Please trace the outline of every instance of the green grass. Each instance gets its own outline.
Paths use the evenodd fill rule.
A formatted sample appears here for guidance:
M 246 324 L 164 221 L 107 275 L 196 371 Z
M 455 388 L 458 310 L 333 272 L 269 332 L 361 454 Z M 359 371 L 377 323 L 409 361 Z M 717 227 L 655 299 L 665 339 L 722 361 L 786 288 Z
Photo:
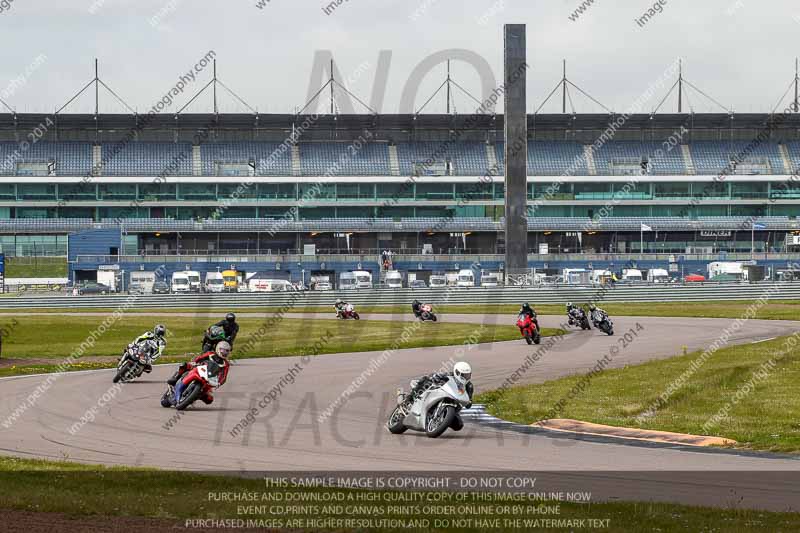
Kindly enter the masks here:
M 68 278 L 67 257 L 7 257 L 5 263 L 5 278 Z
M 702 352 L 601 372 L 592 378 L 582 392 L 575 392 L 582 377 L 577 375 L 539 384 L 492 391 L 481 395 L 477 401 L 484 402 L 491 413 L 501 418 L 527 424 L 546 418 L 568 418 L 610 425 L 720 436 L 739 441 L 736 447 L 779 452 L 800 452 L 800 341 L 793 347 L 787 344 L 791 336 L 770 341 L 722 348 L 714 353 L 671 394 L 665 404 L 650 414 L 651 406 L 658 405 L 659 396 L 681 377 Z M 727 407 L 728 417 L 706 427 L 706 421 Z M 775 364 L 764 374 L 760 373 L 761 365 L 774 358 Z M 747 389 L 748 382 L 753 389 L 737 398 L 738 391 Z M 566 399 L 562 409 L 552 412 L 561 399 Z
M 225 477 L 137 468 L 107 468 L 102 466 L 0 457 L 0 485 L 9 489 L 0 491 L 0 508 L 39 512 L 57 512 L 76 517 L 107 516 L 145 517 L 181 521 L 187 518 L 244 518 L 236 512 L 241 502 L 215 501 L 210 494 L 256 492 L 260 497 L 266 493 L 328 492 L 357 497 L 362 491 L 339 489 L 267 488 L 263 480 Z M 480 502 L 471 504 L 473 508 L 481 507 L 482 513 L 461 516 L 450 514 L 448 518 L 546 518 L 611 520 L 603 531 L 615 532 L 648 530 L 669 533 L 687 531 L 795 531 L 800 529 L 800 514 L 728 509 L 715 509 L 669 504 L 624 502 L 579 504 L 559 502 L 559 515 L 539 516 L 527 511 L 539 506 L 539 502 L 524 502 L 517 504 L 527 508 L 513 516 L 498 511 L 497 506 L 509 505 Z M 299 516 L 297 509 L 304 505 L 302 499 L 288 504 L 284 501 L 260 500 L 246 505 L 266 506 L 261 513 L 243 517 L 256 519 L 295 518 Z M 341 504 L 381 509 L 380 517 L 423 518 L 413 512 L 409 504 L 372 503 L 364 501 L 346 501 Z M 317 512 L 311 518 L 333 516 L 348 518 L 349 514 L 333 514 L 330 510 Z M 424 517 L 431 520 L 443 515 L 428 512 Z M 395 505 L 395 511 L 390 514 L 388 505 Z M 314 502 L 321 510 L 326 504 Z M 302 512 L 308 513 L 308 503 Z
M 334 353 L 385 350 L 397 341 L 400 348 L 414 348 L 462 344 L 467 339 L 482 343 L 520 339 L 519 330 L 513 325 L 482 325 L 459 323 L 426 323 L 379 321 L 353 321 L 284 319 L 270 325 L 271 314 L 266 318 L 239 318 L 240 330 L 233 352 L 234 357 L 267 357 L 301 355 L 312 353 Z M 110 324 L 104 333 L 94 335 L 95 341 L 90 344 L 86 342 L 104 321 L 104 317 L 45 315 L 21 316 L 0 321 L 0 326 L 7 331 L 3 343 L 3 357 L 13 359 L 35 359 L 31 365 L 20 364 L 0 369 L 0 376 L 48 372 L 56 370 L 55 366 L 83 345 L 85 349 L 80 359 L 68 370 L 81 370 L 114 366 L 107 361 L 92 361 L 93 357 L 119 355 L 126 344 L 159 321 L 167 325 L 168 343 L 162 362 L 199 351 L 203 332 L 210 322 L 208 317 L 126 316 Z M 406 341 L 401 341 L 404 330 L 418 324 Z M 558 334 L 561 330 L 543 329 L 544 336 Z
M 736 301 L 680 302 L 631 302 L 597 303 L 613 316 L 690 317 L 715 318 L 739 318 L 754 302 L 747 300 Z M 481 303 L 470 305 L 447 305 L 435 306 L 437 313 L 444 314 L 494 314 L 515 315 L 519 309 L 520 304 L 504 305 Z M 759 308 L 754 318 L 761 319 L 769 319 L 800 320 L 800 300 L 774 300 Z M 358 306 L 358 311 L 363 314 L 371 313 L 410 314 L 410 305 L 372 306 Z M 199 312 L 221 314 L 231 310 L 228 308 L 204 308 L 200 310 L 189 308 L 176 308 L 160 309 L 156 310 L 160 314 Z M 564 315 L 565 307 L 561 304 L 547 304 L 537 305 L 535 301 L 530 301 L 538 313 L 546 315 Z M 331 313 L 332 306 L 303 306 L 299 304 L 290 313 Z M 59 312 L 84 312 L 88 309 L 69 309 L 43 308 L 41 309 L 20 309 L 19 313 L 28 312 L 45 314 Z M 235 309 L 238 312 L 274 313 L 278 307 L 256 307 Z M 98 308 L 92 310 L 98 312 L 113 312 L 114 308 Z M 573 303 L 579 304 L 584 303 L 577 301 Z
M 242 318 L 238 320 L 241 328 L 234 347 L 241 350 L 253 338 L 252 349 L 241 355 L 267 357 L 282 355 L 299 355 L 308 353 L 310 346 L 320 339 L 327 339 L 323 353 L 382 350 L 390 346 L 412 322 L 285 319 L 279 323 L 268 327 L 262 336 L 257 333 L 266 319 Z M 84 342 L 103 321 L 102 317 L 80 316 L 26 316 L 17 318 L 18 324 L 3 342 L 3 356 L 10 358 L 57 358 L 66 356 Z M 199 351 L 203 332 L 211 320 L 205 317 L 154 317 L 136 316 L 122 318 L 96 337 L 96 342 L 86 348 L 85 357 L 117 355 L 128 342 L 163 319 L 168 331 L 167 355 Z M 406 348 L 459 344 L 480 329 L 480 343 L 516 339 L 520 338 L 519 331 L 514 325 L 484 325 L 457 323 L 423 323 L 402 346 Z M 556 330 L 545 330 L 544 334 L 555 334 Z

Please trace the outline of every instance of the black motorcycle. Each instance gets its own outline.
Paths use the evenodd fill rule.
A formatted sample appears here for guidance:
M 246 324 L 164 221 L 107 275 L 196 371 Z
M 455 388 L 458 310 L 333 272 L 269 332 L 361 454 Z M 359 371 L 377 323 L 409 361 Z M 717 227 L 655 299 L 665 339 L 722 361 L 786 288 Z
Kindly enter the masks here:
M 579 308 L 574 308 L 569 311 L 568 316 L 568 325 L 580 327 L 583 330 L 587 330 L 591 329 L 591 326 L 588 317 L 583 309 Z
M 117 372 L 112 381 L 116 383 L 120 382 L 127 383 L 141 376 L 144 370 L 149 363 L 153 355 L 157 352 L 158 348 L 155 342 L 150 340 L 145 341 L 126 348 L 121 359 L 118 363 Z

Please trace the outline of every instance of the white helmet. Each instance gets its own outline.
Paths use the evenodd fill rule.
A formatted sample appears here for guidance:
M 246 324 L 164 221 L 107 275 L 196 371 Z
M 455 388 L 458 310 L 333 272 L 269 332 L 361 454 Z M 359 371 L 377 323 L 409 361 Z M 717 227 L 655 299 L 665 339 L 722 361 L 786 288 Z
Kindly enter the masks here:
M 462 361 L 455 364 L 453 370 L 453 374 L 456 381 L 462 386 L 464 386 L 471 380 L 472 372 L 471 366 L 467 363 Z

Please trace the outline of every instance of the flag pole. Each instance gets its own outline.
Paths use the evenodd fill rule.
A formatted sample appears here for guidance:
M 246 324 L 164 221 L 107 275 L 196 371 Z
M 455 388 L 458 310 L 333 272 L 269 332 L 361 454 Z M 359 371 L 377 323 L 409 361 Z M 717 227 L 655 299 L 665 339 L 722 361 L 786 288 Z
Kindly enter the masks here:
M 643 252 L 644 254 L 643 247 L 643 234 L 644 228 L 643 230 L 643 226 L 640 222 L 640 259 L 643 260 Z
M 755 224 L 753 219 L 751 222 L 751 260 L 755 259 L 754 258 L 754 226 Z

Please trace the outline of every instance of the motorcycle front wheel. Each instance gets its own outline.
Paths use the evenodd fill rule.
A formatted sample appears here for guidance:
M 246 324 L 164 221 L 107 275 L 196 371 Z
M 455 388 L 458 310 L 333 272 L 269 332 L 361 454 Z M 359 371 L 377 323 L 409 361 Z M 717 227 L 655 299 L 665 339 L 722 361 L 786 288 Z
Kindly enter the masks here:
M 360 320 L 360 316 L 356 311 L 353 315 L 353 318 L 356 320 Z
M 179 401 L 175 408 L 178 410 L 184 410 L 198 399 L 202 390 L 202 386 L 196 381 L 191 382 L 183 392 Z
M 129 373 L 131 369 L 131 361 L 126 361 L 118 370 L 112 381 L 113 383 L 117 383 L 120 381 L 124 382 L 129 380 Z
M 528 345 L 530 345 L 534 342 L 533 341 L 529 332 L 526 331 L 524 334 L 525 339 Z
M 538 344 L 537 345 L 541 343 L 541 335 L 539 331 L 537 330 L 533 338 L 533 339 L 534 344 Z
M 172 399 L 174 396 L 174 391 L 171 386 L 162 396 L 160 402 L 162 407 L 167 408 L 172 407 Z
M 428 418 L 426 426 L 426 435 L 430 438 L 438 438 L 447 428 L 451 426 L 456 415 L 455 407 L 447 405 L 442 409 L 438 416 L 433 416 Z
M 407 428 L 403 423 L 403 421 L 405 414 L 401 406 L 398 405 L 393 411 L 387 424 L 388 431 L 393 434 L 401 434 L 405 432 Z

